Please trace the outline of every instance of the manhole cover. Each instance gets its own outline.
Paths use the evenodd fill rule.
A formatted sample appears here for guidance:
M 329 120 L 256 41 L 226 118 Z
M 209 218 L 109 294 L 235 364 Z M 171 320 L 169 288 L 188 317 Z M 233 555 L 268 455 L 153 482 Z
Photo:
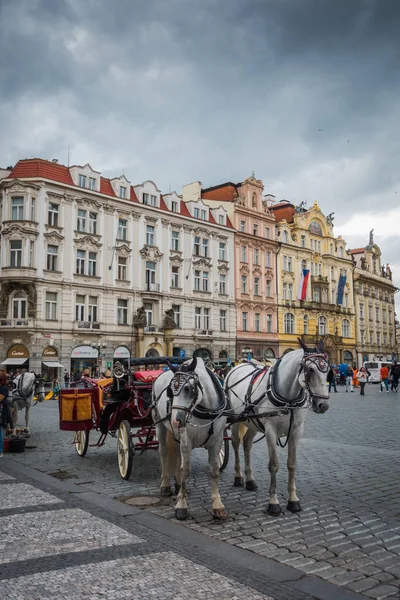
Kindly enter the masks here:
M 77 478 L 77 476 L 76 475 L 65 470 L 59 470 L 53 473 L 49 473 L 49 475 L 55 478 L 60 480 L 64 480 L 68 479 Z
M 138 497 L 133 497 L 125 499 L 124 502 L 129 505 L 134 506 L 141 507 L 145 507 L 159 504 L 160 500 L 159 498 L 155 497 L 144 496 L 140 496 Z

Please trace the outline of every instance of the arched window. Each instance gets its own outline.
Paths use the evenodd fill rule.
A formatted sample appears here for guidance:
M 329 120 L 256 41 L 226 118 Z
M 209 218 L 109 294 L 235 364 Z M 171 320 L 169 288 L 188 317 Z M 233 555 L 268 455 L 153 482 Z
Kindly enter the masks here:
M 326 335 L 327 331 L 327 322 L 325 317 L 324 316 L 320 316 L 319 318 L 318 316 L 318 332 L 320 336 Z
M 252 198 L 252 208 L 256 208 L 257 206 L 257 200 L 256 195 L 257 194 L 253 193 Z
M 353 356 L 351 352 L 349 351 L 344 351 L 344 363 L 351 365 L 353 364 Z
M 290 313 L 286 313 L 284 316 L 284 333 L 287 334 L 293 334 L 294 332 L 294 315 Z
M 350 337 L 350 324 L 349 320 L 345 319 L 342 322 L 342 337 L 346 337 L 346 338 Z
M 227 360 L 228 356 L 227 352 L 224 350 L 223 350 L 219 352 L 219 359 L 222 360 Z
M 268 348 L 264 350 L 264 357 L 267 358 L 275 358 L 275 355 L 273 349 L 269 348 Z
M 148 358 L 154 358 L 159 357 L 159 352 L 154 348 L 150 348 L 146 353 L 145 357 L 146 356 Z
M 303 324 L 304 334 L 308 334 L 308 330 L 309 322 L 308 315 L 304 315 L 303 320 Z
M 18 292 L 13 296 L 12 307 L 12 314 L 14 319 L 26 319 L 26 295 L 22 292 Z
M 285 229 L 283 232 L 282 239 L 283 243 L 288 243 L 289 239 L 288 241 L 288 233 Z
M 198 348 L 200 349 L 196 349 L 193 353 L 193 357 L 200 357 L 204 359 L 202 360 L 211 360 L 211 354 L 209 350 L 205 348 Z

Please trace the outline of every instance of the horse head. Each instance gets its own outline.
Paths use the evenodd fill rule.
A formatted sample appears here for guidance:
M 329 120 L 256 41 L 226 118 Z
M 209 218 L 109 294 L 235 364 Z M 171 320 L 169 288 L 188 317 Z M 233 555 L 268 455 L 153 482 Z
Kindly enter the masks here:
M 204 388 L 200 380 L 202 371 L 206 374 L 204 363 L 202 359 L 194 357 L 190 362 L 186 362 L 175 372 L 168 389 L 168 393 L 169 397 L 172 401 L 171 412 L 171 423 L 174 428 L 182 428 L 186 426 L 189 417 L 192 413 L 193 409 L 203 400 Z
M 304 352 L 303 358 L 301 362 L 298 379 L 301 386 L 307 390 L 310 396 L 313 411 L 317 413 L 323 413 L 327 411 L 329 407 L 329 396 L 326 391 L 327 375 L 329 370 L 329 366 L 325 352 L 324 346 L 322 341 L 319 342 L 316 348 L 308 348 L 300 338 L 299 342 Z

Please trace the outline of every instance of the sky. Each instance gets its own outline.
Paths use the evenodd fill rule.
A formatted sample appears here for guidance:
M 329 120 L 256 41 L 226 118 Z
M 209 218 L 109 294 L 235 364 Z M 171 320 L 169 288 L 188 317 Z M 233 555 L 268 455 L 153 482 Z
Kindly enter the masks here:
M 151 178 L 164 193 L 174 189 L 179 193 L 183 184 L 199 180 L 204 187 L 228 181 L 239 182 L 253 172 L 265 183 L 265 192 L 296 203 L 317 201 L 325 213 L 335 212 L 336 234 L 344 235 L 349 247 L 366 246 L 372 227 L 385 261 L 393 266 L 396 284 L 400 286 L 400 154 L 399 143 L 400 121 L 400 1 L 394 0 L 78 0 L 0 0 L 0 166 L 12 165 L 24 157 L 56 158 L 67 165 L 69 148 L 70 164 L 90 164 L 106 176 L 125 174 L 134 185 Z

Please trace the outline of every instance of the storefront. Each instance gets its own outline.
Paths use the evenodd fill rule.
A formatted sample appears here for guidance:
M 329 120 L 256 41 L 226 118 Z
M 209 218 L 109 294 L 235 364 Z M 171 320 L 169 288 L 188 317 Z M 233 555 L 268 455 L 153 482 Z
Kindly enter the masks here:
M 79 346 L 73 349 L 71 355 L 71 372 L 70 370 L 71 380 L 79 380 L 84 370 L 89 368 L 89 375 L 94 377 L 98 373 L 99 359 L 99 354 L 98 349 L 85 345 L 83 346 Z
M 7 373 L 11 373 L 15 374 L 16 372 L 20 373 L 22 372 L 29 371 L 29 352 L 27 348 L 21 344 L 15 344 L 10 347 L 7 353 L 7 358 L 3 362 L 1 366 L 6 368 Z
M 46 381 L 52 382 L 57 378 L 60 382 L 60 377 L 62 377 L 62 373 L 59 369 L 63 369 L 63 365 L 59 362 L 58 353 L 57 349 L 52 346 L 48 346 L 43 350 L 42 357 L 42 368 L 41 372 Z
M 125 368 L 129 369 L 130 365 L 130 359 L 131 355 L 129 349 L 124 346 L 120 346 L 115 349 L 113 359 L 113 363 L 120 362 Z

